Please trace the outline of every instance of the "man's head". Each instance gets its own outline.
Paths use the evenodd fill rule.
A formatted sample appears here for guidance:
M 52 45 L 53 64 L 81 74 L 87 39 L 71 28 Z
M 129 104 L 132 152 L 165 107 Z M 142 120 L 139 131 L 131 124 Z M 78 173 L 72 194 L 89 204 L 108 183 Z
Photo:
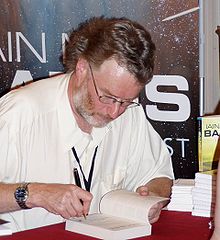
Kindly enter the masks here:
M 77 62 L 82 57 L 92 64 L 98 67 L 105 61 L 109 59 L 114 59 L 120 66 L 124 67 L 136 78 L 137 82 L 143 86 L 150 81 L 153 75 L 155 46 L 151 39 L 150 34 L 139 24 L 133 21 L 123 18 L 114 18 L 94 17 L 79 25 L 79 27 L 72 32 L 69 39 L 69 42 L 66 47 L 64 65 L 66 72 L 70 72 L 75 71 Z
M 142 88 L 141 84 L 137 84 L 136 80 L 132 74 L 125 68 L 121 66 L 113 59 L 107 60 L 98 68 L 88 62 L 84 59 L 80 59 L 77 64 L 76 70 L 73 75 L 74 80 L 72 82 L 75 88 L 70 91 L 70 99 L 72 99 L 72 108 L 74 108 L 76 114 L 81 116 L 90 126 L 97 127 L 102 127 L 104 126 L 118 117 L 129 107 L 134 107 L 139 105 L 136 100 Z
M 99 18 L 93 18 L 80 25 L 70 36 L 69 42 L 66 49 L 65 62 L 65 66 L 66 72 L 73 72 L 72 81 L 73 87 L 69 91 L 70 103 L 75 114 L 81 123 L 86 122 L 89 126 L 102 127 L 119 116 L 129 107 L 139 105 L 134 102 L 143 88 L 151 79 L 153 75 L 154 59 L 155 46 L 151 39 L 150 34 L 140 25 L 127 19 L 105 18 L 101 17 Z

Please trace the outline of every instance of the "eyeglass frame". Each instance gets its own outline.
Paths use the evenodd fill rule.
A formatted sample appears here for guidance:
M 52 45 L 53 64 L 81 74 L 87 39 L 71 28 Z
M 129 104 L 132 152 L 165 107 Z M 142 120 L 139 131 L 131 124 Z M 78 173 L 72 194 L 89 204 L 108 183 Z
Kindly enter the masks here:
M 96 83 L 93 72 L 92 68 L 90 63 L 88 63 L 94 86 L 96 94 L 100 102 L 104 104 L 109 104 L 109 105 L 111 104 L 120 103 L 120 107 L 126 108 L 130 108 L 140 106 L 140 104 L 136 102 L 127 100 L 119 100 L 116 98 L 112 96 L 108 96 L 104 95 L 101 96 L 99 95 Z M 105 100 L 106 98 L 107 102 L 103 101 L 104 98 Z

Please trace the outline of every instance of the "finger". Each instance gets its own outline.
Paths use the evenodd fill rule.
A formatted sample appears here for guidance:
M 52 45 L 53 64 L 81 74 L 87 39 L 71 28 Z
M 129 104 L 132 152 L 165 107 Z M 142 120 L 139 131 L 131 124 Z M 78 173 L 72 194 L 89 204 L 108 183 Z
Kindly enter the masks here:
M 74 187 L 74 191 L 64 194 L 63 198 L 62 199 L 61 209 L 62 209 L 61 215 L 67 217 L 81 216 L 83 211 L 83 207 L 82 204 L 76 193 L 77 193 L 77 189 L 78 189 L 79 193 L 81 191 L 83 191 L 77 187 L 77 188 L 76 190 Z
M 71 214 L 74 214 L 71 216 L 75 216 L 79 217 L 83 215 L 84 214 L 83 209 L 83 203 L 80 199 L 76 199 L 76 200 L 70 202 L 71 207 L 70 205 Z
M 158 221 L 160 214 L 157 215 L 153 217 L 154 218 L 149 219 L 150 224 L 152 224 Z
M 136 191 L 142 196 L 146 196 L 149 195 L 149 191 L 147 186 L 142 186 L 138 187 Z
M 66 191 L 59 196 L 55 202 L 54 200 L 52 207 L 54 210 L 53 212 L 57 213 L 63 217 L 67 219 L 71 217 L 80 216 L 82 216 L 83 212 L 83 207 L 81 202 L 77 195 L 77 191 L 74 187 L 74 190 L 68 191 Z M 79 189 L 79 191 L 84 191 L 80 189 Z
M 64 210 L 59 214 L 64 218 L 66 219 L 70 219 L 72 217 L 76 217 L 77 216 L 77 212 L 74 210 L 72 209 L 70 212 L 70 208 L 68 208 Z
M 87 198 L 83 200 L 83 212 L 86 216 L 89 212 L 89 211 L 92 199 L 93 197 L 91 196 L 93 195 L 89 196 L 89 199 L 87 196 Z
M 149 215 L 149 222 L 152 223 L 156 222 L 159 218 L 161 211 L 162 210 L 157 209 L 156 211 L 155 209 L 155 213 L 154 211 L 150 217 Z
M 161 211 L 162 207 L 161 209 L 161 204 L 157 204 L 159 203 L 156 204 L 150 209 L 148 217 L 149 218 L 149 222 L 152 223 L 156 222 L 159 218 Z
M 59 205 L 61 204 L 54 205 L 53 208 L 49 209 L 48 210 L 53 213 L 57 215 L 59 215 L 66 219 L 70 219 L 69 218 L 77 215 L 77 213 L 74 208 L 70 205 L 70 202 L 65 202 L 65 204 Z
M 86 216 L 89 212 L 90 207 L 91 203 L 91 200 L 87 201 L 84 201 L 83 204 L 83 212 Z
M 90 192 L 84 190 L 84 191 L 80 193 L 80 198 L 83 203 L 83 208 L 85 214 L 86 212 L 86 215 L 89 211 L 89 210 L 93 196 Z
M 83 214 L 87 215 L 89 211 L 90 205 L 93 197 L 92 194 L 87 191 L 83 190 L 84 189 L 79 189 L 79 191 L 74 193 L 77 195 L 76 207 L 79 212 L 80 210 L 81 215 Z

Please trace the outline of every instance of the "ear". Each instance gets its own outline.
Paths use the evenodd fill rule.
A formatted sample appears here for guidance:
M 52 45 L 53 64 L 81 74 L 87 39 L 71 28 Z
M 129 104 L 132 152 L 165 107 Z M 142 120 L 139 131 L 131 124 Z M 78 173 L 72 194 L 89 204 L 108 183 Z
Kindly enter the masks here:
M 78 78 L 78 74 L 80 75 L 85 74 L 88 70 L 88 64 L 87 60 L 83 59 L 85 58 L 80 58 L 77 63 L 76 66 L 76 74 Z
M 86 78 L 87 80 L 88 70 L 89 68 L 87 60 L 83 59 L 85 58 L 80 58 L 77 63 L 76 66 L 75 74 L 76 76 L 76 80 L 75 84 L 79 85 L 78 86 L 82 84 L 85 80 Z

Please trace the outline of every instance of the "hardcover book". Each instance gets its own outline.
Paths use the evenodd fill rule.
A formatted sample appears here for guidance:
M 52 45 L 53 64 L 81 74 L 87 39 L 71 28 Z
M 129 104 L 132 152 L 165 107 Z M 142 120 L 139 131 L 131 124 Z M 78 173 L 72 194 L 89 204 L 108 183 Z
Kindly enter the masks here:
M 199 117 L 198 120 L 198 150 L 199 170 L 200 172 L 212 170 L 217 168 L 219 157 L 220 159 L 220 137 L 219 139 L 220 133 L 220 115 L 210 115 L 212 116 L 207 116 Z
M 214 169 L 212 170 L 200 172 L 195 173 L 195 181 L 197 182 L 206 183 L 204 184 L 209 184 L 216 181 L 217 175 L 217 169 Z
M 155 196 L 141 196 L 137 193 L 124 190 L 115 190 L 110 192 L 109 192 L 103 196 L 99 204 L 100 212 L 94 214 L 90 214 L 84 219 L 85 217 L 73 218 L 66 220 L 65 230 L 66 230 L 90 236 L 102 239 L 121 240 L 137 238 L 138 237 L 151 235 L 151 225 L 148 219 L 148 215 L 150 208 L 158 202 L 166 201 L 169 199 Z

